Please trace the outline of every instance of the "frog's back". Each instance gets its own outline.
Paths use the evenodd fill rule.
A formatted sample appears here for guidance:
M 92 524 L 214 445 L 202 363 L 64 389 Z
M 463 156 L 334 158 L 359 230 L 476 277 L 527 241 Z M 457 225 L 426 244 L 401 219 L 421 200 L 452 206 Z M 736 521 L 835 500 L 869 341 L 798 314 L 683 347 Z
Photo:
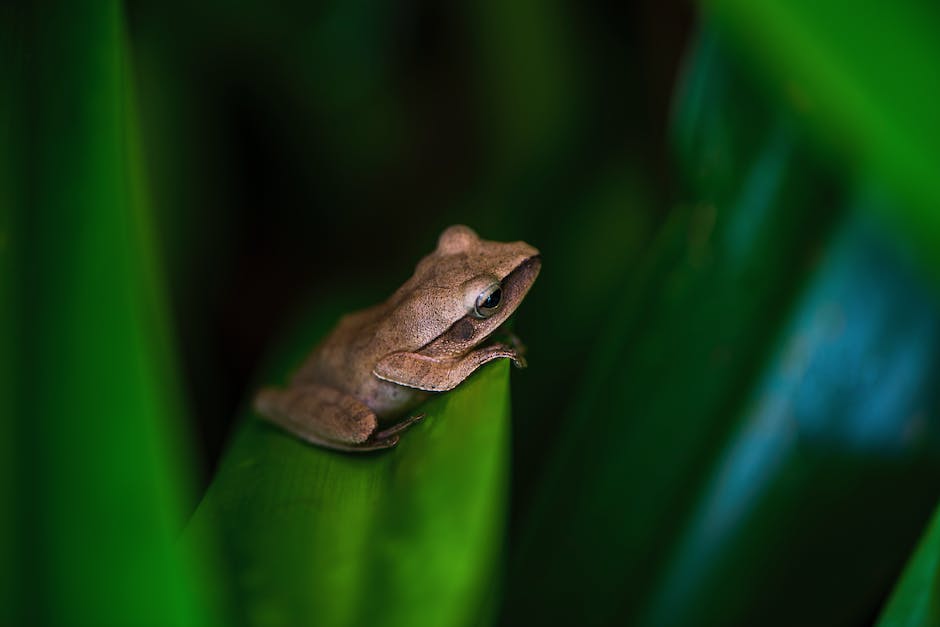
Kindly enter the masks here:
M 342 316 L 335 326 L 313 349 L 292 378 L 292 383 L 307 383 L 312 382 L 333 384 L 339 379 L 344 379 L 354 371 L 364 369 L 371 371 L 377 358 L 370 364 L 363 362 L 376 334 L 378 322 L 382 314 L 381 306 L 375 306 Z
M 291 385 L 317 384 L 331 387 L 356 398 L 367 405 L 381 418 L 395 417 L 413 407 L 419 399 L 417 391 L 381 380 L 374 376 L 373 369 L 378 360 L 393 351 L 395 347 L 387 346 L 389 339 L 383 336 L 382 329 L 388 315 L 387 303 L 378 305 L 343 316 L 334 328 L 311 352 L 292 378 Z

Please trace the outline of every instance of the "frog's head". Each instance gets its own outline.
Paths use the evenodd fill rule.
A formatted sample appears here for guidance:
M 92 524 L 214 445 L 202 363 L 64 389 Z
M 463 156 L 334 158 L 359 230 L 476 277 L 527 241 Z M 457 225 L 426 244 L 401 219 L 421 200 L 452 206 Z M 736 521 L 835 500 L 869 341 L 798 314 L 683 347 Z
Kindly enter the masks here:
M 448 228 L 441 234 L 435 251 L 420 261 L 413 276 L 393 297 L 397 302 L 396 310 L 404 314 L 414 342 L 408 349 L 430 357 L 441 358 L 462 356 L 485 342 L 518 307 L 533 284 L 541 268 L 541 258 L 538 250 L 523 242 L 497 242 L 480 239 L 470 227 L 456 225 Z

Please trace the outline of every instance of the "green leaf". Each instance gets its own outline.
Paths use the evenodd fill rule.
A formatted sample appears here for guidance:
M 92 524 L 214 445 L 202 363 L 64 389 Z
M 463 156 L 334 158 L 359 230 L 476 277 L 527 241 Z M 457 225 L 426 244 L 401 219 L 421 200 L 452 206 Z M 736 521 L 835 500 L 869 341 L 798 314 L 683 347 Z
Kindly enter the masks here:
M 191 543 L 220 533 L 233 580 L 235 612 L 248 625 L 475 625 L 485 623 L 493 608 L 500 580 L 500 567 L 507 494 L 509 433 L 509 364 L 505 360 L 482 369 L 454 391 L 434 397 L 418 409 L 428 414 L 425 420 L 406 431 L 395 450 L 366 454 L 345 454 L 310 446 L 250 414 L 242 421 L 208 492 L 195 515 L 187 535 Z M 312 344 L 302 340 L 296 344 L 306 349 Z
M 940 58 L 940 39 L 936 35 L 940 20 L 937 3 L 915 0 L 886 3 L 858 3 L 847 0 L 768 2 L 750 2 L 746 0 L 709 0 L 702 3 L 719 27 L 729 34 L 741 57 L 749 60 L 778 100 L 799 114 L 803 122 L 848 166 L 848 172 L 871 181 L 881 181 L 902 201 L 888 217 L 898 222 L 909 240 L 917 244 L 934 269 L 940 268 L 940 248 L 935 245 L 940 237 L 940 178 L 936 174 L 936 164 L 940 162 L 940 120 L 935 107 L 940 98 L 940 77 L 930 60 Z
M 22 592 L 16 600 L 17 624 L 121 624 L 198 625 L 211 623 L 213 616 L 202 588 L 209 581 L 199 557 L 181 552 L 177 541 L 189 492 L 189 449 L 181 430 L 182 403 L 170 348 L 168 319 L 142 180 L 129 61 L 120 6 L 117 2 L 45 3 L 41 9 L 20 9 L 14 21 L 20 53 L 11 60 L 16 69 L 13 109 L 19 113 L 14 131 L 0 135 L 0 154 L 16 156 L 20 189 L 12 209 L 17 294 L 9 301 L 16 311 L 15 426 L 17 475 L 21 482 L 15 510 L 20 532 L 16 571 Z
M 878 622 L 878 627 L 924 627 L 940 625 L 940 507 L 934 513 L 932 520 L 919 545 L 909 562 Z

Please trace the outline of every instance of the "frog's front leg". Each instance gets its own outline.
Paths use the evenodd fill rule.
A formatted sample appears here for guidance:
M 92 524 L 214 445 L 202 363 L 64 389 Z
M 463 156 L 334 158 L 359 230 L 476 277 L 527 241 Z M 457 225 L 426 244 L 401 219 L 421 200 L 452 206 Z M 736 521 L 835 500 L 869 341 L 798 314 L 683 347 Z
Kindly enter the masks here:
M 397 444 L 399 437 L 395 431 L 376 432 L 378 423 L 375 413 L 358 399 L 333 388 L 316 384 L 291 385 L 286 388 L 263 388 L 256 397 L 254 405 L 257 412 L 270 421 L 305 441 L 336 450 L 358 452 L 389 448 Z
M 444 356 L 436 357 L 409 352 L 400 352 L 389 355 L 378 362 L 373 371 L 378 378 L 398 384 L 426 391 L 439 392 L 451 390 L 462 382 L 482 365 L 499 358 L 510 358 L 518 367 L 525 367 L 525 362 L 521 355 L 512 347 L 500 343 L 472 351 L 463 357 L 451 358 Z

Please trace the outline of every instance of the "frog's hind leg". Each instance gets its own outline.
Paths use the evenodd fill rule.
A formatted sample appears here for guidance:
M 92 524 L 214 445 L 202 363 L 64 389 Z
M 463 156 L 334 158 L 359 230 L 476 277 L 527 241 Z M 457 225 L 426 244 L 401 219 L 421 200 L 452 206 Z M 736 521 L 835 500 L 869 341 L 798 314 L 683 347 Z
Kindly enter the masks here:
M 377 419 L 373 411 L 355 398 L 336 389 L 315 384 L 280 388 L 264 388 L 257 394 L 254 404 L 256 411 L 268 420 L 304 441 L 335 450 L 359 452 L 389 448 L 398 444 L 398 435 L 386 432 L 376 433 Z

